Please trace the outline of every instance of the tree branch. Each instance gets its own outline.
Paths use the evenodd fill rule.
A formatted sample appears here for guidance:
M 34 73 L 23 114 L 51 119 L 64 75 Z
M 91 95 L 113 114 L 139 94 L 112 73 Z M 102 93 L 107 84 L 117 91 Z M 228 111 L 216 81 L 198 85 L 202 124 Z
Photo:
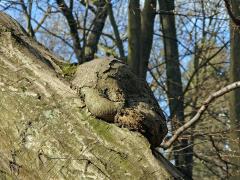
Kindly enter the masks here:
M 108 13 L 108 6 L 106 1 L 104 0 L 99 0 L 98 2 L 97 0 L 96 6 L 97 8 L 95 17 L 92 24 L 92 31 L 88 34 L 86 44 L 85 50 L 84 48 L 85 54 L 84 61 L 88 61 L 94 59 L 94 56 L 97 51 L 97 46 L 99 42 L 105 23 Z
M 19 2 L 23 11 L 24 14 L 26 18 L 27 24 L 27 30 L 28 34 L 32 37 L 35 37 L 34 31 L 31 23 L 31 15 L 32 1 L 29 1 L 29 12 L 27 6 L 25 5 L 24 0 L 19 0 Z
M 117 24 L 114 16 L 111 2 L 109 2 L 108 5 L 108 9 L 109 19 L 113 29 L 114 35 L 115 35 L 116 41 L 115 41 L 118 48 L 118 49 L 120 56 L 121 59 L 124 59 L 125 55 L 124 53 L 124 49 L 121 37 L 120 36 Z
M 34 33 L 36 33 L 43 24 L 51 12 L 51 8 L 50 5 L 47 9 L 47 10 L 40 21 L 38 22 L 37 26 L 34 30 Z
M 82 63 L 81 52 L 82 49 L 80 44 L 80 40 L 77 27 L 77 23 L 72 13 L 72 11 L 66 4 L 64 0 L 56 0 L 57 3 L 59 8 L 62 12 L 62 13 L 65 17 L 68 23 L 70 30 L 71 38 L 72 36 L 73 46 L 74 52 L 79 63 Z
M 164 148 L 165 149 L 169 148 L 178 138 L 181 134 L 194 124 L 199 121 L 203 113 L 205 112 L 209 105 L 211 103 L 216 99 L 231 91 L 236 90 L 234 89 L 240 88 L 240 81 L 238 81 L 236 82 L 231 84 L 219 90 L 212 94 L 205 100 L 203 104 L 198 111 L 194 117 L 182 126 L 176 130 L 173 136 L 166 142 L 161 144 L 160 147 Z
M 238 26 L 240 26 L 240 19 L 234 16 L 234 15 L 231 8 L 229 0 L 224 0 L 225 4 L 225 6 L 230 17 L 234 23 Z

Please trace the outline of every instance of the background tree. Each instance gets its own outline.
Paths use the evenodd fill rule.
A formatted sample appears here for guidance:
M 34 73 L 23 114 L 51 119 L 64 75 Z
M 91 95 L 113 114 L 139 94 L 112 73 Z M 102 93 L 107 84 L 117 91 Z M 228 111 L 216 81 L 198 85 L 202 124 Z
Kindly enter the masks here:
M 230 138 L 231 136 L 230 142 L 231 146 L 230 147 L 232 151 L 232 157 L 231 159 L 235 170 L 231 179 L 239 179 L 240 177 L 240 156 L 239 158 L 240 152 L 240 130 L 239 132 L 240 124 L 240 89 L 230 93 L 230 117 L 232 132 Z M 240 38 L 239 25 L 234 23 L 234 19 L 233 19 L 232 18 L 230 25 L 230 45 L 231 43 L 230 50 L 230 82 L 240 81 L 240 60 L 239 62 L 240 54 L 240 43 L 239 45 Z M 231 2 L 231 6 L 230 15 L 232 12 L 233 18 L 235 18 L 236 18 L 240 16 L 240 1 L 236 0 L 232 0 L 227 2 L 227 3 Z
M 164 52 L 166 68 L 167 93 L 169 104 L 171 124 L 172 131 L 174 131 L 184 124 L 184 100 L 182 84 L 179 59 L 177 39 L 175 23 L 174 10 L 175 9 L 174 0 L 168 1 L 163 0 L 159 0 L 160 12 L 160 17 L 161 21 L 163 38 L 164 46 Z M 192 160 L 187 158 L 189 157 L 187 152 L 188 150 L 187 146 L 188 146 L 188 139 L 180 139 L 174 149 L 174 158 L 177 166 L 190 177 L 192 177 L 191 172 L 191 168 L 192 164 Z
M 149 60 L 150 55 L 152 46 L 154 30 L 154 23 L 156 12 L 156 0 L 146 0 L 143 5 L 143 9 L 141 12 L 140 5 L 140 1 L 132 0 L 129 1 L 128 16 L 128 58 L 127 62 L 131 67 L 134 72 L 141 78 L 146 79 Z
M 138 0 L 131 0 L 129 1 L 128 16 L 128 59 L 127 61 L 129 65 L 132 69 L 135 74 L 139 75 L 140 56 L 141 42 L 140 40 L 141 36 L 141 18 L 140 5 L 140 1 Z

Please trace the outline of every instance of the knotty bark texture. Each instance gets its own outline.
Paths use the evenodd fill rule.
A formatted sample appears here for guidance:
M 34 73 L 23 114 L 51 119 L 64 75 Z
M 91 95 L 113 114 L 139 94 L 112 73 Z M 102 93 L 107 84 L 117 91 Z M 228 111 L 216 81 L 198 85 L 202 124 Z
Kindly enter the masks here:
M 26 33 L 18 23 L 5 14 L 0 13 L 0 138 L 0 179 L 110 179 L 172 179 L 171 175 L 165 170 L 161 163 L 153 156 L 147 139 L 139 133 L 135 131 L 130 131 L 126 128 L 121 128 L 101 120 L 92 115 L 79 95 L 78 91 L 71 89 L 71 85 L 63 76 L 63 71 L 65 63 L 53 55 L 41 45 L 26 35 Z
M 159 146 L 163 139 L 167 133 L 167 129 L 164 116 L 158 104 L 146 82 L 135 75 L 127 65 L 115 59 L 108 59 L 97 59 L 79 66 L 76 72 L 74 80 L 73 79 L 72 84 L 79 92 L 80 96 L 82 96 L 86 106 L 93 115 L 107 121 L 129 129 L 135 131 L 142 133 L 149 141 L 153 148 L 154 147 Z

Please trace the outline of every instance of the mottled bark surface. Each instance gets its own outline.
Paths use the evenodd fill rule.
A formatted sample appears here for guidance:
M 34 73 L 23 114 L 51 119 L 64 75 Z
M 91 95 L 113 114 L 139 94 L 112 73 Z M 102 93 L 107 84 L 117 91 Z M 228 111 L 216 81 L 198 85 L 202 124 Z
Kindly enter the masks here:
M 126 64 L 116 59 L 110 58 L 105 58 L 103 59 L 96 59 L 78 67 L 74 78 L 71 84 L 76 88 L 77 88 L 87 107 L 92 114 L 108 122 L 114 123 L 121 127 L 125 127 L 130 130 L 142 133 L 149 141 L 153 148 L 154 147 L 159 146 L 167 133 L 167 128 L 164 115 L 157 102 L 151 90 L 145 81 L 137 77 Z
M 112 124 L 109 124 L 94 117 L 87 111 L 77 92 L 71 89 L 69 83 L 62 78 L 61 70 L 57 64 L 64 64 L 39 44 L 29 38 L 18 24 L 7 16 L 1 13 L 0 20 L 0 113 L 0 179 L 115 179 L 171 179 L 170 175 L 165 171 L 161 164 L 152 154 L 149 143 L 140 133 L 132 132 L 127 129 L 118 127 Z

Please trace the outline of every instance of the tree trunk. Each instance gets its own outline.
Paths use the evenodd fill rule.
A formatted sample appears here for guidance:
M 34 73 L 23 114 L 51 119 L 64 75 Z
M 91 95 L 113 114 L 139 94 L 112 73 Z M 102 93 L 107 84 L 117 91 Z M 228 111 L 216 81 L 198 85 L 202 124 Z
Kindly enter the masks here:
M 108 13 L 108 5 L 106 1 L 104 0 L 99 0 L 96 5 L 97 5 L 97 9 L 94 20 L 93 21 L 92 27 L 89 34 L 88 33 L 86 45 L 84 53 L 85 53 L 84 57 L 84 61 L 88 61 L 94 59 L 94 56 L 97 51 L 97 48 L 99 40 L 101 36 Z
M 152 47 L 153 38 L 154 32 L 154 23 L 156 12 L 156 0 L 145 0 L 144 7 L 142 11 L 141 18 L 141 49 L 140 54 L 141 52 L 141 57 L 139 69 L 139 76 L 144 79 L 146 79 L 147 72 L 148 68 L 148 64 Z
M 25 4 L 24 0 L 19 0 L 20 5 L 21 3 L 22 10 L 25 16 L 27 24 L 27 32 L 31 37 L 35 37 L 35 33 L 32 26 L 31 21 L 32 4 L 32 0 L 28 0 L 29 7 L 29 11 L 26 5 Z
M 174 7 L 174 0 L 159 0 L 160 12 L 160 16 L 163 34 L 164 48 L 166 68 L 167 82 L 167 92 L 169 104 L 170 113 L 170 117 L 172 125 L 172 130 L 174 131 L 180 126 L 184 124 L 184 101 L 182 85 L 180 68 L 177 39 L 175 23 L 175 18 L 173 13 Z M 192 156 L 188 156 L 188 149 L 186 148 L 188 144 L 188 139 L 180 139 L 178 143 L 175 143 L 174 150 L 174 155 L 176 166 L 189 177 L 192 177 L 192 168 L 191 160 Z
M 111 23 L 114 33 L 116 40 L 116 45 L 117 45 L 120 57 L 121 60 L 122 58 L 122 61 L 125 57 L 124 49 L 122 40 L 121 39 L 118 28 L 117 23 L 116 23 L 112 7 L 112 5 L 109 1 L 108 9 L 109 19 Z
M 30 38 L 19 24 L 8 16 L 0 12 L 0 98 L 0 179 L 121 179 L 172 179 L 171 175 L 163 168 L 163 164 L 154 157 L 146 139 L 138 133 L 130 131 L 102 121 L 89 114 L 82 101 L 77 91 L 70 88 L 70 83 L 62 77 L 58 64 L 65 64 L 45 48 L 34 40 Z
M 62 12 L 62 13 L 66 19 L 68 23 L 68 25 L 70 29 L 70 33 L 73 43 L 73 48 L 76 58 L 80 64 L 81 63 L 82 63 L 81 51 L 82 49 L 80 43 L 80 39 L 79 37 L 77 23 L 73 15 L 72 9 L 70 9 L 67 5 L 64 0 L 56 0 L 57 3 L 59 8 Z
M 240 90 L 238 89 L 230 93 L 230 116 L 232 133 L 231 134 L 231 146 L 233 154 L 232 162 L 238 166 L 234 168 L 234 173 L 233 177 L 230 178 L 233 179 L 240 179 L 240 171 L 239 173 L 240 165 L 240 131 L 239 132 L 240 124 Z M 239 27 L 236 27 L 232 22 L 230 26 L 231 37 L 230 62 L 230 80 L 231 82 L 235 82 L 240 80 L 240 46 L 239 41 L 240 43 L 240 38 Z M 231 1 L 232 7 L 232 12 L 235 17 L 239 17 L 240 15 L 240 1 L 238 0 L 233 0 Z
M 141 43 L 141 39 L 140 41 L 141 35 L 141 16 L 140 5 L 139 0 L 129 0 L 128 15 L 128 57 L 127 62 L 128 64 L 131 68 L 134 73 L 138 76 L 139 76 L 140 55 Z

